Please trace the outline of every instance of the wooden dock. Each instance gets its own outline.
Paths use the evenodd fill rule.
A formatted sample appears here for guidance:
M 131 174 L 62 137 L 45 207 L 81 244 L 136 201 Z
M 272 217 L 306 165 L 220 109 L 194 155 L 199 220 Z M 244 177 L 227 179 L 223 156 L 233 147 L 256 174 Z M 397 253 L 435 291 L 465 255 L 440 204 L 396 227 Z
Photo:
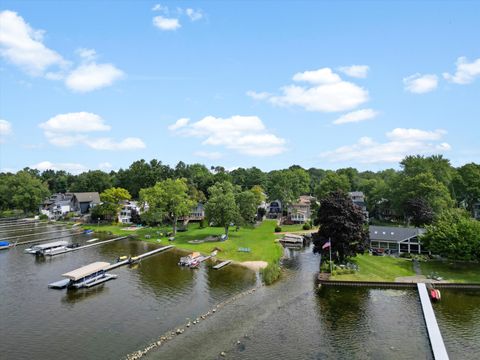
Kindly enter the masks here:
M 228 265 L 233 261 L 231 260 L 227 260 L 225 261 L 224 261 L 214 266 L 213 265 L 213 269 L 218 270 Z
M 418 283 L 417 286 L 421 302 L 424 317 L 427 328 L 430 343 L 435 360 L 447 360 L 449 359 L 437 321 L 433 309 L 426 287 L 425 283 Z
M 74 248 L 69 248 L 63 251 L 54 253 L 52 254 L 47 254 L 47 256 L 54 256 L 67 253 L 76 251 L 81 250 L 92 247 L 99 246 L 104 244 L 113 242 L 121 240 L 128 238 L 128 236 L 123 236 L 121 237 L 120 237 L 103 241 Z
M 145 253 L 134 257 L 129 258 L 125 260 L 114 263 L 113 263 L 105 270 L 108 271 L 117 268 L 121 266 L 130 264 L 136 262 L 140 261 L 142 259 L 153 255 L 170 249 L 174 247 L 173 245 L 168 245 Z

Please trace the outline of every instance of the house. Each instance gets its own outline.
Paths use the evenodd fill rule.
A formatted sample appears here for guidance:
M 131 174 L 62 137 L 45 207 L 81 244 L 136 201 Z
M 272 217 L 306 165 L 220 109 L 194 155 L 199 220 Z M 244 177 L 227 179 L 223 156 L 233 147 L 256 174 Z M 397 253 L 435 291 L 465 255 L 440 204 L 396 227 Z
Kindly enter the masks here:
M 425 229 L 421 228 L 394 227 L 376 226 L 369 226 L 370 238 L 370 245 L 371 249 L 383 251 L 389 250 L 389 252 L 400 253 L 421 253 L 421 243 L 419 238 L 425 231 Z
M 48 216 L 49 219 L 58 219 L 63 216 L 72 211 L 72 204 L 73 194 L 64 194 L 58 193 L 52 195 L 49 199 L 45 200 L 40 208 L 40 213 Z
M 480 202 L 476 202 L 478 203 L 474 203 L 472 207 L 473 215 L 473 216 L 476 220 L 480 220 Z
M 118 222 L 120 223 L 127 224 L 131 224 L 132 222 L 132 214 L 135 212 L 140 213 L 140 207 L 139 207 L 137 202 L 135 201 L 124 201 L 121 209 L 119 213 L 118 214 Z
M 289 205 L 287 211 L 287 222 L 300 223 L 306 223 L 311 217 L 311 207 L 312 203 L 317 200 L 314 197 L 305 195 L 299 197 L 298 201 Z
M 282 205 L 280 201 L 281 200 L 277 200 L 270 202 L 267 206 L 267 210 L 266 214 L 267 218 L 271 219 L 275 219 L 281 217 L 282 215 Z
M 98 192 L 78 192 L 76 193 L 70 193 L 73 195 L 72 204 L 72 210 L 80 214 L 84 214 L 88 213 L 91 208 L 99 204 L 100 204 L 100 197 Z
M 205 213 L 204 206 L 202 203 L 198 203 L 194 208 L 192 208 L 189 215 L 185 217 L 180 217 L 179 220 L 182 221 L 186 222 L 186 223 L 190 221 L 200 221 L 204 219 L 205 217 Z
M 369 214 L 367 210 L 365 197 L 362 191 L 355 191 L 354 192 L 350 192 L 348 193 L 353 203 L 359 207 L 362 211 L 364 218 L 365 222 L 368 222 L 369 218 Z

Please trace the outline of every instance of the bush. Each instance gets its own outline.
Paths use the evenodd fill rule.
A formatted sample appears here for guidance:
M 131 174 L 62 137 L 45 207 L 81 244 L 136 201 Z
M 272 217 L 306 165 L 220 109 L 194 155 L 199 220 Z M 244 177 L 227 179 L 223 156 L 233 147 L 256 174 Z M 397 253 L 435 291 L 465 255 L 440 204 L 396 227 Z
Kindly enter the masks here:
M 203 229 L 203 228 L 207 227 L 207 223 L 206 219 L 201 219 L 203 220 L 200 220 L 199 224 L 199 228 Z
M 266 285 L 269 285 L 276 281 L 280 276 L 281 274 L 281 270 L 278 264 L 274 263 L 275 264 L 270 264 L 265 268 L 260 271 L 263 280 Z
M 275 232 L 282 232 L 282 228 L 281 227 L 277 225 L 275 228 Z
M 311 225 L 309 223 L 305 223 L 303 226 L 303 230 L 309 230 L 311 229 Z
M 48 216 L 46 214 L 43 214 L 39 215 L 39 220 L 48 220 Z

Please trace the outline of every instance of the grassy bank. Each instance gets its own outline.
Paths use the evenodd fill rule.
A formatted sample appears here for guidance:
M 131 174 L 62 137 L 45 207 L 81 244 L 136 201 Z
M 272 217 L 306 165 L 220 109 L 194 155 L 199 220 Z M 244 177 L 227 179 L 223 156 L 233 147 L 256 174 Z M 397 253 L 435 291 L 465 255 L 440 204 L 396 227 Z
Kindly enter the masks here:
M 393 281 L 398 277 L 411 276 L 415 275 L 411 261 L 409 260 L 387 256 L 374 256 L 366 254 L 367 255 L 359 255 L 351 260 L 351 262 L 356 263 L 360 269 L 353 274 L 348 274 L 336 275 L 331 277 L 332 280 L 355 281 Z
M 436 273 L 444 279 L 450 282 L 467 283 L 480 283 L 480 264 L 476 263 L 459 263 L 436 261 L 429 261 L 420 263 L 421 270 L 423 275 L 427 276 L 432 273 Z
M 192 223 L 188 225 L 188 230 L 184 232 L 178 232 L 173 242 L 169 242 L 167 237 L 160 237 L 156 232 L 161 232 L 171 231 L 171 228 L 164 227 L 140 229 L 135 231 L 129 231 L 124 227 L 116 225 L 98 225 L 84 226 L 95 231 L 101 231 L 110 232 L 116 235 L 137 235 L 139 239 L 147 241 L 166 245 L 170 244 L 174 245 L 178 248 L 193 251 L 198 251 L 206 254 L 212 251 L 216 248 L 220 249 L 216 258 L 223 259 L 228 259 L 241 262 L 244 261 L 255 261 L 259 260 L 274 263 L 279 260 L 283 253 L 281 245 L 275 242 L 276 237 L 274 230 L 276 222 L 273 220 L 266 220 L 258 226 L 254 228 L 240 228 L 237 232 L 233 226 L 229 231 L 229 239 L 222 242 L 207 242 L 196 244 L 192 244 L 187 241 L 194 240 L 201 240 L 211 236 L 218 236 L 224 234 L 224 229 L 219 227 L 212 227 L 200 228 L 198 223 Z M 250 248 L 251 252 L 239 252 L 237 248 Z

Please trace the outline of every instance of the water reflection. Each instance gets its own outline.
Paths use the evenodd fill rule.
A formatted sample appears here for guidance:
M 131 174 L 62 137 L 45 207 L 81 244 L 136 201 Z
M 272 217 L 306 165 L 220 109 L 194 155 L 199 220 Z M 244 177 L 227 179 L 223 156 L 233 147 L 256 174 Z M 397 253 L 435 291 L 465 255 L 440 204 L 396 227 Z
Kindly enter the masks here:
M 65 296 L 62 297 L 61 302 L 72 305 L 71 308 L 72 308 L 74 304 L 92 297 L 100 295 L 107 295 L 109 292 L 109 287 L 104 283 L 97 286 L 91 288 L 77 289 L 69 289 L 65 291 Z

